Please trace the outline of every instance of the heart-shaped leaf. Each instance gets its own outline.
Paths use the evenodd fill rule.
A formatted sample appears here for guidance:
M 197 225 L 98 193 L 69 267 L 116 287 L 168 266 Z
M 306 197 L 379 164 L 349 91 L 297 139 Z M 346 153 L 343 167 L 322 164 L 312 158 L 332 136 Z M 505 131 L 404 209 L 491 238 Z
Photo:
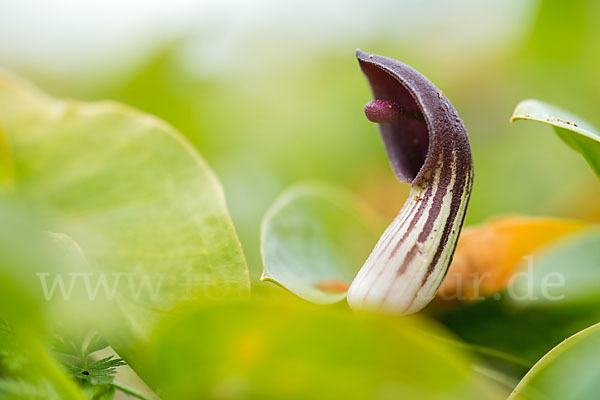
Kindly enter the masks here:
M 600 358 L 600 324 L 597 324 L 574 335 L 557 346 L 547 354 L 532 368 L 515 389 L 509 399 L 516 400 L 524 399 L 533 400 L 560 400 L 564 399 L 579 400 L 596 399 L 600 389 L 600 370 L 597 363 Z
M 559 108 L 544 102 L 532 99 L 523 101 L 517 105 L 511 118 L 511 122 L 521 119 L 537 121 L 547 124 L 552 125 L 559 137 L 573 149 L 581 154 L 600 178 L 600 133 L 590 124 L 581 118 Z
M 181 302 L 197 302 L 233 297 L 243 297 L 249 293 L 249 277 L 242 251 L 227 211 L 221 186 L 203 160 L 182 135 L 160 120 L 116 103 L 83 103 L 53 99 L 17 78 L 0 73 L 0 128 L 7 140 L 14 180 L 13 195 L 20 202 L 45 215 L 43 230 L 67 234 L 81 249 L 92 270 L 84 275 L 67 271 L 61 275 L 52 274 L 40 262 L 38 272 L 45 273 L 50 285 L 61 279 L 67 288 L 74 287 L 93 299 L 113 301 L 110 314 L 98 312 L 96 307 L 88 307 L 86 315 L 93 317 L 102 334 L 130 365 L 142 364 L 148 355 L 139 350 L 147 329 L 164 315 L 155 311 L 168 311 Z
M 310 183 L 296 185 L 284 192 L 275 202 L 264 218 L 262 225 L 262 253 L 264 269 L 261 279 L 276 282 L 302 298 L 317 303 L 333 303 L 345 298 L 347 289 L 377 240 L 382 227 L 380 218 L 352 196 L 332 187 L 321 184 Z
M 114 103 L 85 103 L 55 100 L 14 78 L 0 75 L 0 119 L 8 142 L 15 174 L 15 194 L 21 200 L 44 210 L 50 218 L 49 231 L 66 233 L 79 244 L 91 265 L 115 279 L 117 274 L 123 274 L 119 292 L 129 299 L 139 297 L 140 302 L 149 302 L 155 308 L 168 309 L 173 302 L 184 299 L 246 294 L 249 288 L 248 274 L 242 252 L 226 209 L 222 190 L 215 176 L 198 154 L 180 134 L 158 119 Z M 133 277 L 135 284 L 152 283 L 153 287 L 130 289 L 128 277 Z

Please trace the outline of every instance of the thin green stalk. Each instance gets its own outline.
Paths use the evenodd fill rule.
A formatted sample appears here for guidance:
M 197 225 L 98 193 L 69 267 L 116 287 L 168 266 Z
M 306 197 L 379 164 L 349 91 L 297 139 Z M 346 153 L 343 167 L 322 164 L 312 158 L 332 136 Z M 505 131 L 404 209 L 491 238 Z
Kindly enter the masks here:
M 462 348 L 481 354 L 490 356 L 510 362 L 517 365 L 525 367 L 528 369 L 534 365 L 534 362 L 505 352 L 484 346 L 467 343 L 436 335 L 428 332 L 422 331 L 423 335 L 428 335 L 438 340 L 445 342 L 454 346 Z
M 116 389 L 135 398 L 142 400 L 152 400 L 152 399 L 141 394 L 132 389 L 114 382 L 110 384 Z
M 512 391 L 516 386 L 518 384 L 519 380 L 504 374 L 500 372 L 486 367 L 482 365 L 473 365 L 472 369 L 477 373 L 494 381 L 500 385 Z

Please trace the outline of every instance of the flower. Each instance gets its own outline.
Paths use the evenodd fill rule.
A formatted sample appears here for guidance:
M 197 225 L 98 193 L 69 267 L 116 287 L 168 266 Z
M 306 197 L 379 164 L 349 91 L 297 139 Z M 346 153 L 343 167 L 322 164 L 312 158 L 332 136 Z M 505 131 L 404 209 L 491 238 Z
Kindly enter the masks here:
M 347 297 L 351 308 L 397 314 L 415 313 L 427 305 L 434 297 L 443 281 L 451 261 L 467 208 L 473 180 L 473 166 L 469 141 L 465 126 L 449 100 L 426 78 L 416 70 L 396 60 L 356 50 L 359 63 L 371 86 L 375 99 L 366 105 L 365 114 L 371 121 L 379 123 L 382 138 L 392 167 L 398 179 L 411 184 L 411 194 L 395 219 L 383 234 L 350 286 Z

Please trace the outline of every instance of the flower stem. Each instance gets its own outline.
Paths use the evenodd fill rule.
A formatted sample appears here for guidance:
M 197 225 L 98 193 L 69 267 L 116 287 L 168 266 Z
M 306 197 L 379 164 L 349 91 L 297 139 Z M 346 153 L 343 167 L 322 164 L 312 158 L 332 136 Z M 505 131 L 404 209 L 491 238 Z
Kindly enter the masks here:
M 141 394 L 130 388 L 117 383 L 112 382 L 114 383 L 111 383 L 111 386 L 118 390 L 135 398 L 142 400 L 152 400 L 152 399 Z

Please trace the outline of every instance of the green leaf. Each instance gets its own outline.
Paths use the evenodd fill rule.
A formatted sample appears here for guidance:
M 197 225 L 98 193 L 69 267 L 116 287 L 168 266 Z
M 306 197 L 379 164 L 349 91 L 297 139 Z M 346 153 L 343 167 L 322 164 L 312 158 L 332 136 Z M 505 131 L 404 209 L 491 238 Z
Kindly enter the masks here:
M 87 357 L 89 355 L 96 352 L 101 350 L 107 347 L 108 345 L 104 339 L 100 335 L 96 334 L 92 334 L 92 337 L 84 344 L 83 355 Z
M 571 235 L 555 244 L 552 248 L 533 256 L 531 268 L 524 267 L 518 272 L 518 276 L 511 288 L 513 295 L 507 297 L 514 300 L 515 307 L 548 307 L 579 306 L 598 304 L 600 300 L 598 289 L 600 284 L 600 229 L 595 228 L 579 234 Z
M 75 331 L 75 334 L 65 334 L 56 338 L 54 346 L 54 352 L 61 361 L 66 369 L 72 377 L 81 382 L 86 382 L 92 385 L 104 385 L 112 383 L 117 367 L 127 365 L 113 354 L 107 357 L 96 360 L 90 355 L 107 347 L 107 343 L 96 333 L 83 334 Z
M 541 122 L 553 126 L 559 137 L 573 149 L 581 154 L 600 178 L 600 133 L 590 124 L 581 118 L 552 105 L 536 100 L 525 100 L 520 103 L 516 107 L 511 118 L 511 122 L 521 119 Z
M 49 230 L 67 233 L 80 245 L 92 265 L 116 273 L 133 273 L 137 283 L 143 283 L 143 274 L 158 293 L 154 297 L 150 288 L 142 293 L 143 299 L 158 308 L 168 309 L 174 301 L 192 297 L 204 297 L 217 281 L 229 295 L 245 295 L 249 289 L 248 273 L 239 243 L 227 212 L 221 187 L 215 176 L 198 154 L 180 134 L 162 121 L 116 103 L 85 103 L 55 100 L 15 79 L 0 75 L 0 117 L 10 144 L 17 193 L 21 199 L 44 209 L 51 215 L 57 227 Z M 129 298 L 138 296 L 127 292 Z
M 261 279 L 278 283 L 300 297 L 316 303 L 333 303 L 345 298 L 347 289 L 374 246 L 381 231 L 382 225 L 379 217 L 350 195 L 332 187 L 321 184 L 312 183 L 294 186 L 281 194 L 267 213 L 262 224 L 262 253 L 264 269 Z
M 492 399 L 506 396 L 494 384 L 475 373 L 472 368 L 473 359 L 461 350 L 440 339 L 445 334 L 438 327 L 418 318 L 394 319 L 376 315 L 354 314 L 343 308 L 325 307 L 282 296 L 278 301 L 223 304 L 190 311 L 165 322 L 150 339 L 154 358 L 142 366 L 160 388 L 160 397 L 166 399 L 232 398 L 239 399 L 370 399 L 374 398 L 391 399 L 411 398 L 442 399 Z M 202 341 L 197 335 L 202 331 Z
M 168 311 L 181 302 L 200 302 L 231 297 L 246 297 L 249 292 L 249 277 L 243 254 L 227 211 L 221 186 L 213 173 L 182 135 L 160 120 L 122 105 L 108 102 L 86 103 L 53 99 L 16 77 L 0 74 L 0 128 L 6 139 L 14 185 L 12 196 L 32 214 L 43 215 L 43 230 L 67 234 L 81 254 L 89 263 L 89 286 L 85 277 L 69 275 L 82 269 L 47 269 L 44 262 L 36 262 L 24 273 L 15 262 L 6 264 L 1 273 L 17 275 L 28 286 L 18 289 L 29 296 L 31 314 L 15 309 L 15 316 L 39 314 L 44 297 L 35 273 L 47 273 L 49 286 L 58 278 L 64 279 L 66 287 L 74 280 L 78 295 L 88 295 L 90 300 L 83 303 L 78 311 L 96 322 L 96 326 L 121 356 L 143 364 L 145 355 L 138 349 L 148 329 Z M 65 300 L 62 318 L 73 318 L 73 301 Z M 13 292 L 0 291 L 0 300 L 9 304 Z M 16 240 L 20 247 L 35 248 L 31 243 Z M 13 279 L 0 283 L 0 289 L 9 287 Z M 55 291 L 54 301 L 61 301 L 59 291 Z M 93 301 L 94 288 L 99 300 Z M 2 312 L 13 310 L 3 305 Z
M 600 358 L 600 323 L 573 335 L 557 346 L 536 363 L 515 389 L 510 398 L 514 400 L 519 399 L 542 400 L 563 399 L 580 400 L 595 399 L 600 389 L 600 371 L 597 366 Z
M 55 339 L 53 343 L 53 350 L 57 353 L 74 356 L 77 360 L 83 360 L 90 355 L 107 347 L 108 347 L 108 343 L 98 334 L 94 331 L 87 330 L 85 325 L 81 326 L 75 327 L 68 327 L 72 331 L 68 331 L 64 328 L 55 330 Z
M 72 377 L 83 382 L 88 382 L 94 385 L 104 385 L 112 383 L 118 367 L 126 365 L 122 360 L 112 355 L 96 361 L 94 361 L 87 365 L 74 364 L 67 361 L 64 362 L 65 367 Z

